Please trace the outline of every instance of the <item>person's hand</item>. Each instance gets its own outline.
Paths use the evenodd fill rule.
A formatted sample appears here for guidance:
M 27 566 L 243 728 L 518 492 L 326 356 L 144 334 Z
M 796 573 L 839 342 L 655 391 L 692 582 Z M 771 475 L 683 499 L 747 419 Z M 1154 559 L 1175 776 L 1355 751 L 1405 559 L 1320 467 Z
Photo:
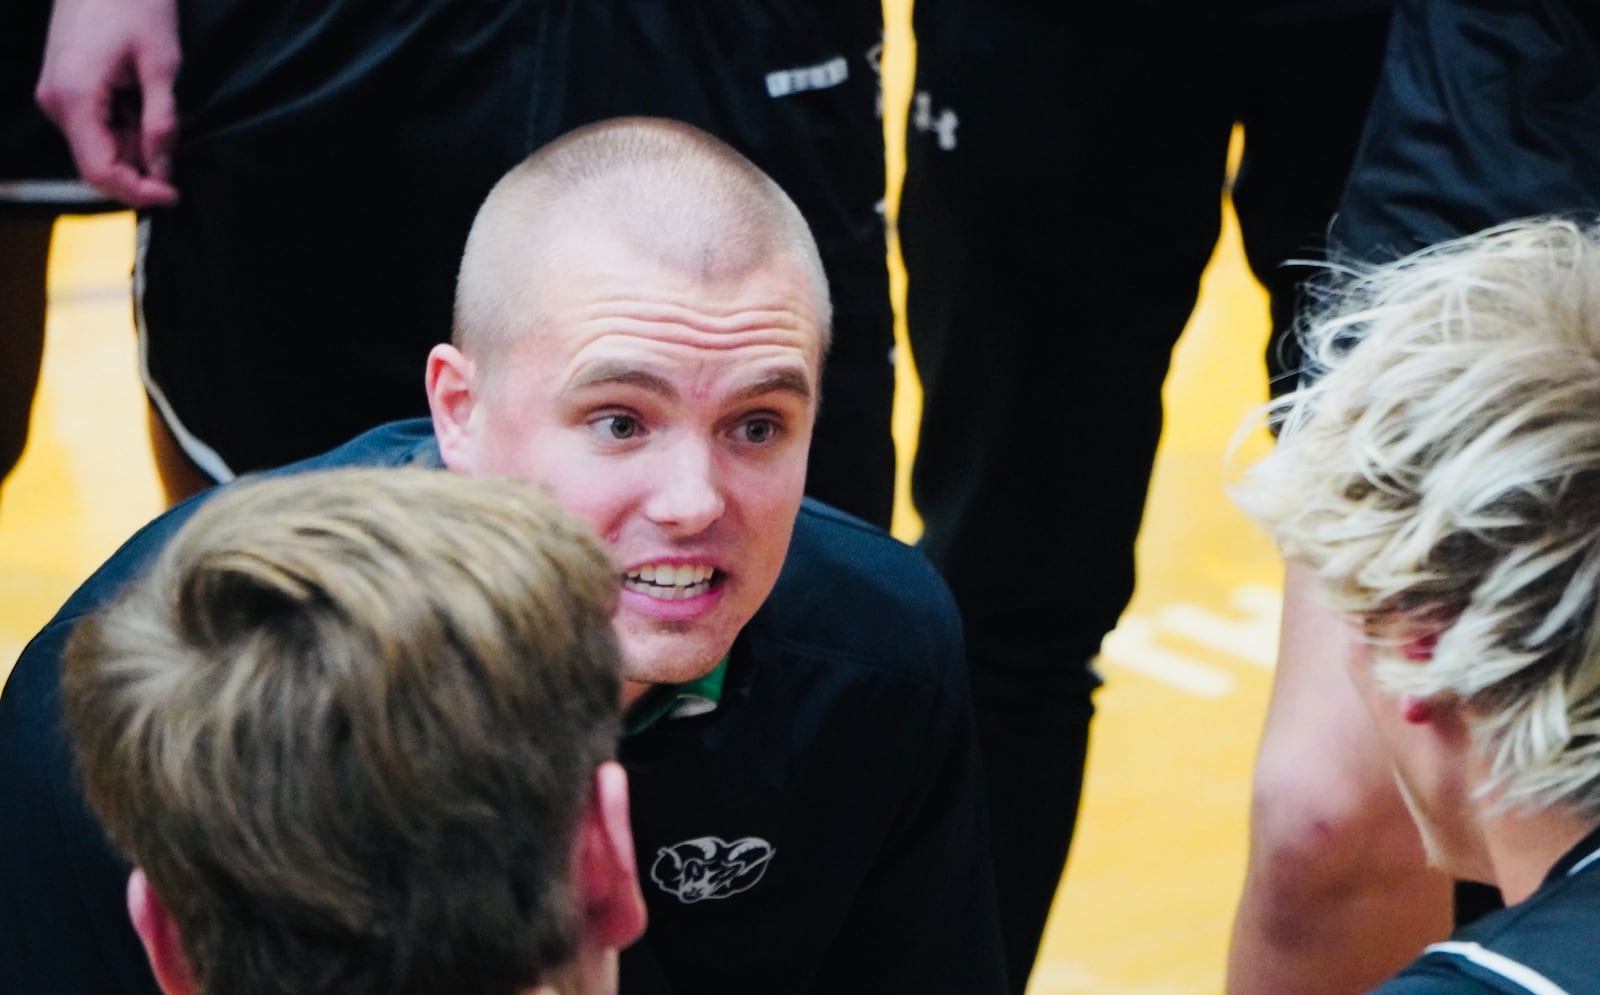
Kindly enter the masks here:
M 82 178 L 103 193 L 136 208 L 175 204 L 178 194 L 171 182 L 170 161 L 177 129 L 173 84 L 180 62 L 176 0 L 55 0 L 35 99 L 66 136 Z

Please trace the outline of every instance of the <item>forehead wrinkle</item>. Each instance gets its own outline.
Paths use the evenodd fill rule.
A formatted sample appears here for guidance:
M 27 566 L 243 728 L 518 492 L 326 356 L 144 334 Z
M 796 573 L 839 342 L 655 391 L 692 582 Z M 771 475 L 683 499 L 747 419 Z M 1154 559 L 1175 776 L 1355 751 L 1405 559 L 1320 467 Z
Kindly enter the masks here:
M 655 324 L 676 326 L 700 335 L 726 338 L 750 332 L 789 331 L 818 336 L 815 317 L 806 313 L 808 309 L 790 302 L 753 304 L 747 302 L 732 301 L 722 306 L 706 301 L 698 301 L 691 307 L 665 300 L 651 300 L 636 294 L 618 295 L 593 302 L 584 309 L 583 319 L 631 324 Z M 740 343 L 735 340 L 705 343 L 710 348 L 730 348 Z

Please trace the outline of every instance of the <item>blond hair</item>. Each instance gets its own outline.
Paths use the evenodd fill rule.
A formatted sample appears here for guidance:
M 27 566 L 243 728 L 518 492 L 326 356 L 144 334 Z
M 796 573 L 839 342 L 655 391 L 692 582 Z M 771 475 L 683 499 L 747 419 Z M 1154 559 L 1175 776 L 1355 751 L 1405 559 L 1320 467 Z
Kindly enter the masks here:
M 169 543 L 151 570 L 75 631 L 66 656 L 63 706 L 91 809 L 169 907 L 204 990 L 241 993 L 458 992 L 504 995 L 530 987 L 572 955 L 579 928 L 569 868 L 576 825 L 598 766 L 616 751 L 621 661 L 611 623 L 616 573 L 586 529 L 522 482 L 466 478 L 440 470 L 353 469 L 243 482 L 206 503 Z
M 831 318 L 830 292 L 816 243 L 800 211 L 780 186 L 735 149 L 699 129 L 673 120 L 633 117 L 607 120 L 575 129 L 545 146 L 508 172 L 492 189 L 476 215 L 466 243 L 458 277 L 453 324 L 455 345 L 474 356 L 492 355 L 540 323 L 539 281 L 551 254 L 560 251 L 563 235 L 599 229 L 617 236 L 630 247 L 679 270 L 711 280 L 743 276 L 776 258 L 791 257 L 805 270 L 812 289 L 822 352 L 827 349 Z
M 1451 695 L 1468 703 L 1476 737 L 1492 761 L 1488 791 L 1500 792 L 1506 804 L 1538 808 L 1560 803 L 1600 816 L 1600 367 L 1600 233 L 1561 219 L 1529 219 L 1500 226 L 1352 276 L 1306 330 L 1307 354 L 1325 374 L 1272 406 L 1282 425 L 1278 447 L 1235 488 L 1240 504 L 1273 535 L 1286 557 L 1306 562 L 1318 572 L 1332 608 L 1361 622 L 1375 642 L 1389 650 L 1421 633 L 1440 632 L 1430 660 L 1414 662 L 1393 651 L 1381 652 L 1377 676 L 1391 691 L 1422 696 Z

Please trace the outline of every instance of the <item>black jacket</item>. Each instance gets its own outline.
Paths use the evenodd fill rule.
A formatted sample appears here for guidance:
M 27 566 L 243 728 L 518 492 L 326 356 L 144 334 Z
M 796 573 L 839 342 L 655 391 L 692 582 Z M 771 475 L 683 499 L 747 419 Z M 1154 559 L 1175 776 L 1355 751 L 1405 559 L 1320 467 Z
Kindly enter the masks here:
M 623 955 L 622 990 L 629 995 L 908 991 L 976 995 L 1004 989 L 959 622 L 946 588 L 920 553 L 849 517 L 808 500 L 800 513 L 788 558 L 774 593 L 733 645 L 721 706 L 709 714 L 660 722 L 624 742 L 641 881 L 651 913 L 647 936 Z M 123 906 L 128 866 L 110 850 L 79 797 L 60 720 L 59 667 L 66 638 L 77 619 L 105 602 L 147 563 L 204 499 L 203 494 L 148 524 L 86 582 L 20 656 L 0 705 L 0 992 L 156 992 Z M 429 423 L 419 420 L 385 425 L 324 456 L 275 472 L 291 473 L 345 465 L 439 465 Z

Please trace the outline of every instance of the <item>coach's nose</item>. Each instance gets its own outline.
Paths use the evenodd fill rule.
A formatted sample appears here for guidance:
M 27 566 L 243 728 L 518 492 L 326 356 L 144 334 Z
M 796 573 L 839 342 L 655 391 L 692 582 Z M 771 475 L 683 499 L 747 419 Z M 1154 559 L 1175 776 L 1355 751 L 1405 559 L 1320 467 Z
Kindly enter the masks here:
M 703 440 L 685 440 L 672 448 L 664 460 L 659 478 L 644 511 L 648 518 L 671 535 L 695 535 L 707 529 L 723 515 L 726 505 L 718 456 L 712 445 Z

